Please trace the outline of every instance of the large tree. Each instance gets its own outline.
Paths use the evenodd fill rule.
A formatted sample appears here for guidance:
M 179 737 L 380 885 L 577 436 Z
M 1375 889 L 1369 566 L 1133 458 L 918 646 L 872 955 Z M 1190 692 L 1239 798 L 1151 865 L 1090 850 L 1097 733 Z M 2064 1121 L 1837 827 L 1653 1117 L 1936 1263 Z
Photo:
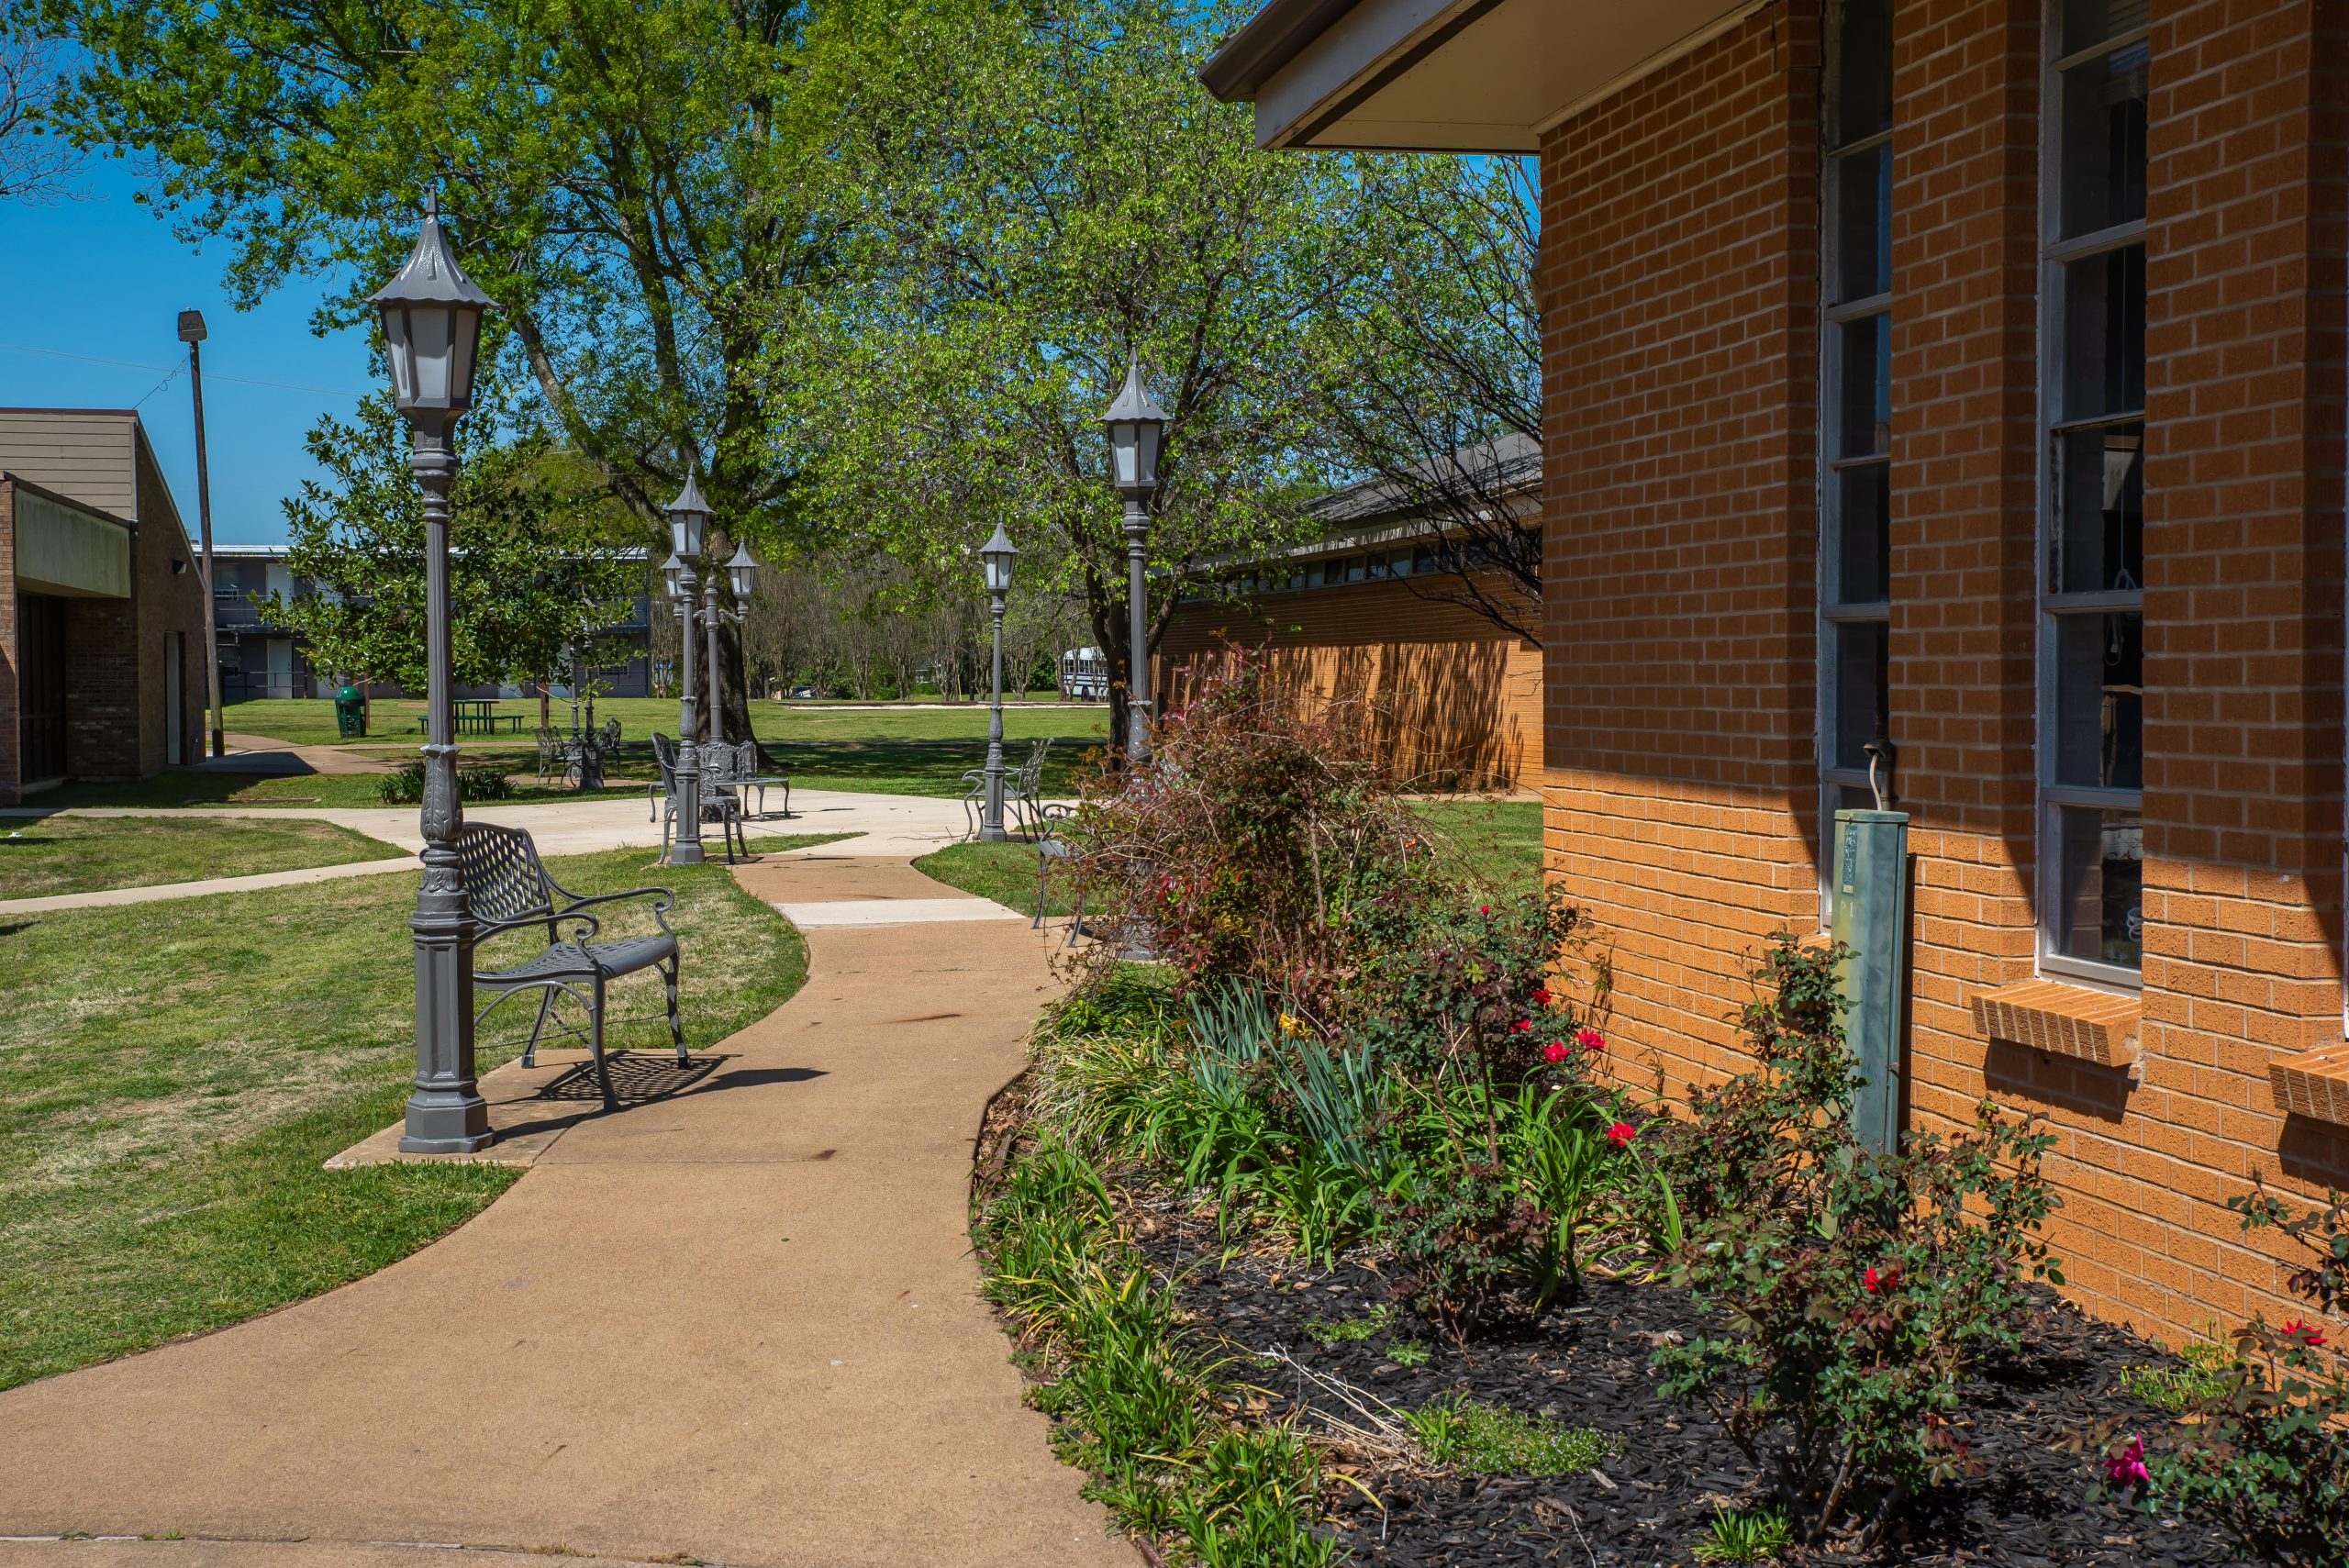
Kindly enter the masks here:
M 705 489 L 728 530 L 771 541 L 785 524 L 793 474 L 772 427 L 785 406 L 766 386 L 774 339 L 789 333 L 804 291 L 826 273 L 835 245 L 819 196 L 833 110 L 805 100 L 802 0 L 27 0 L 43 27 L 84 47 L 89 62 L 61 114 L 75 137 L 151 153 L 161 167 L 162 204 L 189 236 L 227 240 L 232 286 L 249 300 L 298 273 L 328 280 L 328 320 L 362 319 L 364 294 L 390 272 L 409 246 L 423 190 L 437 184 L 469 271 L 502 307 L 490 342 L 493 416 L 547 427 L 639 520 L 649 545 L 691 452 L 702 453 Z
M 10 30 L 6 17 L 0 17 L 0 200 L 49 201 L 69 194 L 79 160 L 78 150 L 50 123 L 50 109 L 69 79 L 60 45 L 32 33 Z
M 1361 201 L 1390 247 L 1388 267 L 1353 282 L 1340 305 L 1352 351 L 1333 363 L 1323 405 L 1344 464 L 1436 526 L 1429 543 L 1439 572 L 1401 580 L 1416 594 L 1463 605 L 1520 638 L 1540 640 L 1542 539 L 1521 516 L 1528 484 L 1539 473 L 1542 411 L 1540 317 L 1534 283 L 1539 217 L 1535 172 L 1527 160 L 1381 160 L 1362 163 Z
M 1152 502 L 1152 641 L 1174 612 L 1178 588 L 1219 561 L 1277 547 L 1308 526 L 1297 499 L 1326 475 L 1318 393 L 1342 325 L 1331 306 L 1347 284 L 1383 265 L 1343 161 L 1265 157 L 1254 150 L 1248 110 L 1212 102 L 1195 70 L 1243 8 L 1160 0 L 1041 0 L 1014 7 L 976 0 L 923 0 L 886 14 L 848 13 L 833 28 L 847 42 L 826 58 L 857 78 L 841 195 L 860 216 L 857 284 L 829 297 L 829 336 L 795 381 L 805 407 L 824 410 L 812 442 L 829 522 L 844 545 L 861 540 L 939 567 L 938 581 L 972 584 L 971 550 L 1001 520 L 1022 550 L 1021 583 L 1077 594 L 1119 686 L 1113 716 L 1122 736 L 1128 667 L 1126 546 L 1097 422 L 1132 358 L 1142 361 L 1170 417 L 1161 484 Z
M 598 487 L 588 487 L 566 455 L 528 439 L 479 453 L 462 472 L 452 501 L 468 521 L 463 541 L 451 558 L 454 679 L 461 684 L 541 681 L 568 667 L 573 651 L 587 656 L 646 586 L 648 569 L 641 550 L 625 548 L 626 524 Z M 384 396 L 362 404 L 357 423 L 324 418 L 310 435 L 308 448 L 328 479 L 308 481 L 284 504 L 291 543 L 286 565 L 302 587 L 291 595 L 272 595 L 262 606 L 267 621 L 303 634 L 314 666 L 356 682 L 392 681 L 417 692 L 427 684 L 424 525 L 421 500 L 408 467 L 408 431 Z

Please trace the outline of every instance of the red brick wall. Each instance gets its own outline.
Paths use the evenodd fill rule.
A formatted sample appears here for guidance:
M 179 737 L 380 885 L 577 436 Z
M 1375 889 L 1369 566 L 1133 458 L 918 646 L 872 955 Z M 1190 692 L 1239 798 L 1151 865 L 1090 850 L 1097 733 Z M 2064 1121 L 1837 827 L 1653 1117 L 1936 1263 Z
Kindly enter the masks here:
M 2272 1057 L 2341 1038 L 2344 237 L 2349 20 L 2315 4 L 2221 0 L 2158 6 L 2152 65 L 2147 511 L 2146 929 L 2141 1078 L 1984 1040 L 1969 1006 L 1982 991 L 2033 973 L 2040 24 L 2037 0 L 1896 0 L 1891 722 L 1916 859 L 1909 1124 L 1945 1127 L 1984 1095 L 2047 1116 L 2060 1140 L 2048 1166 L 2066 1198 L 2053 1237 L 2076 1296 L 2099 1312 L 2174 1337 L 2282 1304 L 2278 1254 L 2243 1238 L 2223 1204 L 2257 1173 L 2306 1194 L 2349 1181 L 2349 1132 L 2276 1113 L 2266 1082 Z M 1783 4 L 1556 129 L 1543 146 L 1550 562 L 1545 722 L 1551 865 L 1617 936 L 1620 1037 L 1667 1093 L 1739 1064 L 1728 1026 L 1747 960 L 1769 929 L 1816 926 L 1813 580 L 1816 9 Z
M 1729 1017 L 1744 995 L 1744 956 L 1770 930 L 1816 915 L 1813 729 L 1814 487 L 1819 28 L 1816 6 L 1802 2 L 1760 13 L 1555 130 L 1543 141 L 1542 294 L 1545 346 L 1545 811 L 1549 863 L 1612 935 L 1620 991 L 1616 1032 L 1642 1072 L 1672 1091 L 1734 1064 Z
M 133 437 L 139 525 L 134 541 L 133 574 L 137 625 L 136 645 L 139 688 L 137 700 L 138 773 L 200 761 L 205 690 L 203 586 L 193 550 L 142 432 Z M 166 641 L 175 633 L 185 638 L 182 667 L 182 756 L 167 755 Z
M 1369 582 L 1277 595 L 1234 604 L 1204 603 L 1181 608 L 1162 638 L 1153 672 L 1153 694 L 1163 707 L 1179 705 L 1194 675 L 1238 647 L 1263 653 L 1273 677 L 1319 697 L 1369 698 L 1380 706 L 1397 764 L 1409 773 L 1531 788 L 1537 781 L 1541 755 L 1542 662 L 1540 651 L 1465 606 L 1427 596 L 1442 591 L 1439 579 L 1420 593 L 1399 582 Z

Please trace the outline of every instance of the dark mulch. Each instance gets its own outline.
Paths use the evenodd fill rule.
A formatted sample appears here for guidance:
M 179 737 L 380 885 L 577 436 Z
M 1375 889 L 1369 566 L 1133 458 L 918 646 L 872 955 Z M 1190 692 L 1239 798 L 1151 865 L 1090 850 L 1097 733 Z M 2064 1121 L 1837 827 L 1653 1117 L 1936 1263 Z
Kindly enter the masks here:
M 1358 1477 L 1384 1507 L 1340 1488 L 1337 1521 L 1357 1561 L 1402 1568 L 1504 1568 L 1553 1563 L 1594 1568 L 1688 1564 L 1716 1510 L 1761 1501 L 1759 1479 L 1710 1418 L 1665 1402 L 1657 1394 L 1648 1358 L 1662 1335 L 1693 1335 L 1700 1320 L 1683 1295 L 1662 1285 L 1593 1280 L 1581 1301 L 1510 1337 L 1475 1340 L 1467 1355 L 1406 1313 L 1366 1340 L 1319 1343 L 1308 1326 L 1362 1317 L 1387 1299 L 1387 1281 L 1368 1262 L 1341 1260 L 1334 1272 L 1302 1265 L 1293 1258 L 1231 1253 L 1211 1221 L 1168 1208 L 1162 1196 L 1140 1205 L 1137 1241 L 1158 1267 L 1182 1278 L 1181 1297 L 1204 1328 L 1251 1351 L 1283 1351 L 1304 1366 L 1409 1409 L 1463 1390 L 1477 1399 L 1596 1429 L 1616 1439 L 1616 1453 L 1597 1473 L 1553 1478 L 1432 1476 L 1369 1467 Z M 1876 1561 L 1937 1568 L 1976 1563 L 2008 1568 L 2232 1568 L 2241 1562 L 2215 1534 L 2196 1526 L 2166 1527 L 2109 1504 L 2086 1505 L 2087 1462 L 2059 1446 L 2067 1430 L 2110 1414 L 2158 1429 L 2169 1418 L 2133 1399 L 2120 1384 L 2125 1365 L 2176 1363 L 2156 1347 L 2049 1298 L 2035 1313 L 2022 1357 L 1988 1368 L 1967 1392 L 1965 1439 L 1987 1465 L 1983 1474 L 1905 1504 Z M 1282 1365 L 1253 1371 L 1272 1396 L 1271 1413 L 1354 1418 L 1341 1402 Z M 1406 1341 L 1427 1350 L 1424 1365 L 1402 1367 L 1388 1353 Z

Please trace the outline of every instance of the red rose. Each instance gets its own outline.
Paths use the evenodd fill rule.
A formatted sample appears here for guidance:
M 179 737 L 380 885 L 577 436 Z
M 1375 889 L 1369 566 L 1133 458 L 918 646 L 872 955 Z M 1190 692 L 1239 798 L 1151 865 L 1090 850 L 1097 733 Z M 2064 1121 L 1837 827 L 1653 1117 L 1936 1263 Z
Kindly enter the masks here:
M 1543 1052 L 1545 1061 L 1554 1063 L 1564 1061 L 1570 1054 L 1563 1042 L 1553 1040 L 1545 1047 Z
M 1530 1032 L 1532 1026 L 1531 1019 L 1520 1019 L 1516 1021 L 1510 1026 L 1512 1032 Z
M 1618 1120 L 1608 1129 L 1607 1137 L 1610 1143 L 1620 1148 L 1630 1144 L 1637 1136 L 1636 1130 L 1627 1123 Z
M 1586 1052 L 1602 1052 L 1606 1046 L 1605 1036 L 1596 1029 L 1586 1028 L 1578 1031 L 1575 1037 L 1576 1043 Z
M 2310 1348 L 2322 1347 L 2326 1341 L 2326 1334 L 2321 1329 L 2306 1323 L 2301 1319 L 2296 1318 L 2283 1326 L 2282 1333 L 2288 1338 L 2297 1340 Z
M 1545 987 L 1536 987 L 1531 994 L 1531 998 L 1537 1005 L 1549 1006 L 1553 999 L 1552 992 Z

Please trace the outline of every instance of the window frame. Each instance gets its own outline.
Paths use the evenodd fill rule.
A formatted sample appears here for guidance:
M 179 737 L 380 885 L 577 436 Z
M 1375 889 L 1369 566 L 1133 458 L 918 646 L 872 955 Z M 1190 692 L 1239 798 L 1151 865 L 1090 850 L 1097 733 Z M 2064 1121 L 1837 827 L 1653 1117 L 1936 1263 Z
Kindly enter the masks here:
M 1849 300 L 1838 300 L 1845 225 L 1840 172 L 1842 161 L 1891 148 L 1898 124 L 1842 142 L 1832 139 L 1840 130 L 1846 0 L 1831 0 L 1824 19 L 1820 103 L 1819 277 L 1819 384 L 1814 515 L 1817 518 L 1815 736 L 1820 851 L 1818 859 L 1819 920 L 1822 930 L 1831 923 L 1833 894 L 1832 821 L 1846 789 L 1869 790 L 1868 770 L 1840 765 L 1842 627 L 1875 623 L 1889 640 L 1891 566 L 1888 551 L 1883 568 L 1887 595 L 1872 602 L 1840 599 L 1844 521 L 1842 477 L 1848 471 L 1892 465 L 1888 424 L 1883 450 L 1856 455 L 1841 452 L 1845 427 L 1843 330 L 1856 324 L 1877 319 L 1888 343 L 1893 319 L 1894 287 Z M 1890 48 L 1891 17 L 1886 17 L 1886 48 Z M 1885 683 L 1887 703 L 1890 679 L 1887 661 Z M 1882 265 L 1890 272 L 1888 250 Z
M 2033 818 L 2036 966 L 2041 975 L 2129 994 L 2141 993 L 2143 970 L 2060 951 L 2064 914 L 2062 813 L 2068 806 L 2143 812 L 2143 790 L 2063 783 L 2058 777 L 2061 623 L 2066 619 L 2133 613 L 2143 628 L 2143 589 L 2065 592 L 2054 575 L 2058 531 L 2064 527 L 2056 490 L 2056 447 L 2066 435 L 2132 424 L 2144 430 L 2144 409 L 2108 410 L 2073 417 L 2064 405 L 2068 362 L 2065 269 L 2075 262 L 2147 245 L 2147 223 L 2143 217 L 2067 238 L 2063 234 L 2065 77 L 2068 72 L 2150 40 L 2151 24 L 2121 29 L 2093 44 L 2061 54 L 2064 0 L 2044 0 L 2040 130 L 2037 404 L 2035 417 L 2033 571 L 2034 643 Z

